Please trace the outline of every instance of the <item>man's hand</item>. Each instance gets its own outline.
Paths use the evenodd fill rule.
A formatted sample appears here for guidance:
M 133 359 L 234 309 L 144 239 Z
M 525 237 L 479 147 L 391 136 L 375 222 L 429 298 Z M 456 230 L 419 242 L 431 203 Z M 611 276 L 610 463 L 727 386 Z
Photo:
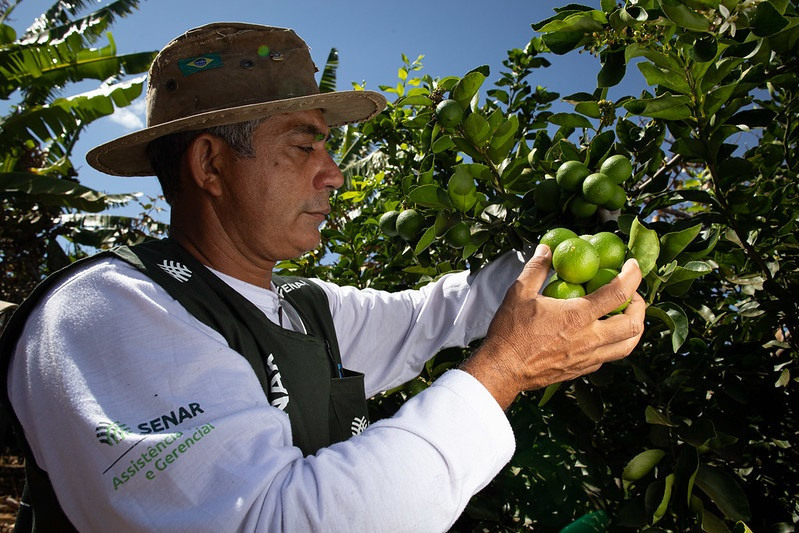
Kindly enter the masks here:
M 479 349 L 461 365 L 461 369 L 471 374 L 489 390 L 504 410 L 508 407 L 519 393 L 575 378 L 595 371 L 605 362 L 625 357 L 634 349 L 643 332 L 645 303 L 636 290 L 642 279 L 636 260 L 628 260 L 617 278 L 586 297 L 563 300 L 544 297 L 539 292 L 550 272 L 551 252 L 547 246 L 539 245 L 534 256 L 508 291 L 490 326 L 486 337 Z M 623 313 L 600 319 L 628 300 L 632 300 Z

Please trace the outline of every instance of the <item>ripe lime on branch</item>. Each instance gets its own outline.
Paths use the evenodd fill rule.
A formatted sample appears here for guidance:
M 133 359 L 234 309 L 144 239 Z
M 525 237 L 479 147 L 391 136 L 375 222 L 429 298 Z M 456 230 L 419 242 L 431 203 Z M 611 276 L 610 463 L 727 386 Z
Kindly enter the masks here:
M 407 241 L 413 240 L 419 232 L 424 224 L 424 217 L 417 211 L 413 209 L 406 209 L 399 213 L 396 219 L 396 228 L 399 236 L 403 239 Z
M 580 284 L 587 282 L 597 273 L 600 263 L 600 258 L 598 253 L 588 241 L 579 237 L 567 239 L 560 243 L 553 252 L 552 259 L 552 264 L 559 278 L 567 282 Z
M 463 109 L 457 101 L 450 99 L 444 99 L 436 107 L 436 119 L 441 126 L 447 128 L 453 128 L 460 124 L 463 117 Z
M 567 209 L 576 219 L 587 219 L 593 216 L 599 207 L 612 211 L 620 209 L 627 203 L 626 190 L 621 185 L 632 176 L 632 163 L 629 158 L 621 154 L 616 154 L 606 158 L 598 168 L 589 168 L 583 161 L 569 160 L 564 162 L 557 168 L 554 180 L 546 179 L 540 182 L 534 190 L 534 198 L 536 206 L 541 212 L 548 213 L 559 211 L 561 205 L 560 197 L 562 191 L 568 198 Z
M 396 210 L 392 210 L 387 212 L 380 216 L 378 223 L 381 230 L 388 236 L 393 237 L 398 235 L 397 226 L 397 219 L 400 213 Z
M 556 175 L 556 182 L 562 189 L 570 192 L 579 190 L 583 181 L 590 173 L 589 167 L 578 161 L 566 161 L 557 168 Z

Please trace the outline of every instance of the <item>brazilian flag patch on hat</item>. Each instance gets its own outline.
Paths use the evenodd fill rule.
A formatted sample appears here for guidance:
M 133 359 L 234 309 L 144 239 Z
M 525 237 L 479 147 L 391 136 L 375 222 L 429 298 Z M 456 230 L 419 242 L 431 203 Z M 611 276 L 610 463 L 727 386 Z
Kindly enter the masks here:
M 195 73 L 221 67 L 223 64 L 221 57 L 215 53 L 211 53 L 200 56 L 182 59 L 178 61 L 179 68 L 185 77 Z

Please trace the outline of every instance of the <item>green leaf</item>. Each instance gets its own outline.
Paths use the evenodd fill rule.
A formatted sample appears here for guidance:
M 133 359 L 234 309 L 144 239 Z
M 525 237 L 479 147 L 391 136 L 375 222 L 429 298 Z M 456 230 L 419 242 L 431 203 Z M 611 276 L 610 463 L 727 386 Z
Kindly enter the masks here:
M 664 481 L 665 483 L 663 496 L 659 505 L 653 514 L 652 523 L 655 524 L 665 515 L 671 498 L 672 489 L 674 482 L 674 474 L 672 473 L 667 475 Z
M 511 115 L 498 126 L 489 143 L 488 154 L 491 160 L 496 164 L 502 161 L 508 154 L 516 141 L 514 136 L 518 128 L 519 124 L 517 115 Z
M 615 132 L 612 130 L 607 130 L 595 136 L 591 141 L 588 147 L 587 165 L 591 168 L 598 168 L 600 161 L 609 153 L 613 146 L 615 139 Z
M 554 395 L 557 391 L 561 387 L 562 383 L 557 383 L 551 384 L 546 387 L 542 396 L 538 403 L 538 407 L 543 407 Z
M 336 72 L 339 65 L 338 52 L 336 48 L 331 48 L 319 83 L 319 88 L 321 93 L 332 92 L 336 90 Z
M 648 46 L 632 43 L 625 48 L 625 63 L 630 64 L 632 59 L 639 57 L 644 57 L 658 67 L 675 73 L 681 75 L 683 69 L 678 60 L 669 53 L 656 51 Z
M 593 129 L 593 126 L 587 118 L 581 115 L 574 113 L 566 113 L 562 112 L 551 115 L 548 119 L 550 123 L 562 126 L 577 128 Z
M 676 481 L 679 490 L 684 492 L 684 501 L 686 505 L 690 505 L 690 502 L 696 477 L 699 467 L 699 455 L 696 447 L 690 446 L 684 446 L 676 465 L 675 470 Z
M 569 32 L 563 31 L 547 33 L 542 36 L 544 42 L 550 51 L 558 55 L 563 55 L 571 51 L 580 46 L 583 41 L 588 39 L 583 31 L 573 31 Z
M 466 75 L 456 84 L 452 90 L 452 99 L 456 100 L 464 109 L 468 108 L 472 99 L 475 95 L 485 80 L 485 76 L 481 73 L 476 71 L 472 71 Z
M 738 521 L 748 521 L 751 517 L 749 503 L 744 493 L 734 478 L 719 468 L 707 465 L 700 465 L 695 484 L 711 499 L 727 518 Z
M 395 105 L 400 106 L 416 105 L 421 106 L 433 106 L 433 101 L 429 97 L 421 94 L 407 96 L 398 100 Z
M 691 261 L 682 266 L 677 266 L 672 273 L 667 282 L 663 286 L 667 293 L 673 296 L 680 296 L 686 293 L 694 280 L 711 272 L 712 268 L 708 263 L 700 261 Z
M 687 95 L 691 93 L 691 89 L 685 77 L 667 69 L 660 68 L 650 63 L 644 62 L 640 62 L 637 66 L 645 78 L 647 83 L 652 86 L 660 85 L 672 91 L 682 94 Z
M 658 464 L 666 454 L 665 450 L 657 449 L 650 449 L 640 453 L 628 462 L 623 471 L 622 476 L 623 480 L 632 482 L 640 480 Z
M 640 23 L 646 22 L 648 18 L 648 14 L 646 10 L 639 6 L 633 5 L 626 8 L 622 8 L 619 12 L 620 19 L 628 26 L 633 27 L 637 26 Z
M 100 212 L 109 206 L 105 194 L 81 185 L 74 181 L 49 176 L 18 172 L 13 173 L 0 173 L 0 198 L 12 200 L 15 196 L 24 195 L 30 197 L 29 201 L 44 205 L 71 208 L 92 212 Z
M 673 423 L 670 418 L 651 406 L 647 406 L 645 410 L 645 419 L 647 423 L 654 425 L 659 425 L 669 427 L 677 427 L 677 424 Z
M 663 264 L 667 263 L 674 259 L 681 252 L 698 236 L 702 228 L 701 223 L 679 231 L 666 233 L 660 237 L 660 254 L 658 258 L 658 263 Z
M 676 353 L 687 338 L 689 330 L 688 318 L 682 308 L 671 302 L 661 302 L 647 306 L 646 315 L 660 320 L 671 330 L 672 349 Z
M 419 255 L 431 245 L 436 239 L 435 229 L 432 225 L 431 227 L 427 229 L 419 240 L 414 250 L 414 255 Z
M 680 27 L 689 30 L 703 32 L 708 30 L 709 26 L 709 22 L 704 16 L 700 15 L 677 0 L 657 0 L 665 16 Z
M 583 115 L 593 118 L 597 119 L 601 117 L 602 113 L 598 104 L 598 102 L 592 101 L 586 102 L 578 102 L 575 106 L 575 111 Z
M 455 147 L 455 143 L 450 135 L 444 135 L 435 140 L 431 148 L 434 154 L 440 153 Z
M 643 226 L 637 217 L 633 221 L 630 230 L 630 238 L 628 244 L 628 248 L 632 256 L 637 260 L 642 273 L 644 277 L 655 267 L 660 249 L 660 243 L 656 232 Z
M 588 32 L 601 31 L 607 20 L 605 13 L 598 10 L 593 10 L 589 11 L 583 11 L 569 15 L 562 19 L 558 20 L 554 20 L 537 29 L 540 33 L 569 32 L 577 32 L 584 33 Z
M 707 95 L 705 100 L 704 109 L 706 117 L 712 117 L 720 108 L 726 104 L 733 94 L 738 85 L 738 82 L 718 87 L 710 91 Z
M 427 184 L 415 188 L 409 192 L 408 199 L 415 204 L 426 207 L 435 208 L 450 208 L 451 206 L 449 199 L 445 190 L 437 184 Z
M 597 87 L 603 88 L 608 87 L 612 87 L 618 84 L 623 78 L 626 72 L 625 53 L 623 49 L 618 51 L 610 51 L 600 54 L 602 61 L 602 66 L 597 76 Z
M 624 103 L 623 107 L 632 114 L 668 120 L 682 120 L 692 117 L 692 111 L 688 105 L 691 101 L 689 96 L 676 96 L 666 93 L 655 98 L 651 98 L 630 100 Z
M 753 15 L 750 18 L 750 27 L 755 35 L 759 37 L 766 37 L 777 33 L 788 25 L 789 21 L 779 13 L 772 3 L 767 0 L 758 4 Z
M 479 113 L 472 113 L 465 118 L 463 122 L 463 127 L 467 137 L 478 147 L 483 146 L 490 134 L 490 126 L 487 120 Z

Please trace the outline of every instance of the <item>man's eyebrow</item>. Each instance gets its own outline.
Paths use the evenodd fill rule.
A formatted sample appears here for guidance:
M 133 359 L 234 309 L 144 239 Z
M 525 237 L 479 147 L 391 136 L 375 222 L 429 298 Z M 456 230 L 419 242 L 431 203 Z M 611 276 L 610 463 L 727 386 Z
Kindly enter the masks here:
M 315 141 L 322 141 L 327 140 L 328 134 L 312 124 L 299 124 L 289 130 L 289 134 L 296 134 L 312 136 Z

